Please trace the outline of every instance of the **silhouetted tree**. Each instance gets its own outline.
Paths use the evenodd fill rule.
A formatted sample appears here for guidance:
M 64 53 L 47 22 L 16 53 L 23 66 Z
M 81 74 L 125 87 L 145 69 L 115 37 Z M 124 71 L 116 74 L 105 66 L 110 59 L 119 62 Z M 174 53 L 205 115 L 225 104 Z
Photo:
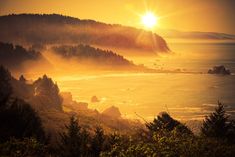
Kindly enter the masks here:
M 0 105 L 6 101 L 11 94 L 12 92 L 12 87 L 10 83 L 11 79 L 11 75 L 10 72 L 1 65 L 0 68 L 0 103 L 1 103 Z
M 82 128 L 78 125 L 78 121 L 77 120 L 73 115 L 70 120 L 70 124 L 67 126 L 66 127 L 67 130 L 60 135 L 61 137 L 61 139 L 59 145 L 59 156 L 66 157 L 79 157 L 86 156 L 88 153 L 88 135 L 86 131 L 80 129 Z
M 26 81 L 27 81 L 23 75 L 22 74 L 19 78 L 19 81 L 22 83 L 26 83 Z
M 228 117 L 225 112 L 224 105 L 220 102 L 218 102 L 218 106 L 214 109 L 216 110 L 208 116 L 206 116 L 205 120 L 203 122 L 202 129 L 201 127 L 201 132 L 204 136 L 211 137 L 221 138 L 225 137 L 227 133 L 229 128 L 228 123 Z
M 228 142 L 235 144 L 235 120 L 231 120 L 228 125 L 229 129 L 228 128 L 227 136 Z
M 50 107 L 55 108 L 61 110 L 62 110 L 62 105 L 61 107 L 62 102 L 62 98 L 59 94 L 59 89 L 56 83 L 54 83 L 52 79 L 45 75 L 43 75 L 43 77 L 38 78 L 33 84 L 34 89 L 34 93 L 35 99 L 41 100 L 39 102 L 43 103 L 40 105 L 44 105 L 44 107 Z
M 92 47 L 88 45 L 78 44 L 80 45 L 74 46 L 66 46 L 66 45 L 55 47 L 52 48 L 55 53 L 61 56 L 66 59 L 68 59 L 75 58 L 78 62 L 87 61 L 91 61 L 100 65 L 104 65 L 121 66 L 134 66 L 134 64 L 130 61 L 126 59 L 122 56 L 117 54 L 117 53 L 110 51 L 108 51 L 97 48 Z
M 156 117 L 158 118 L 154 118 L 153 122 L 147 123 L 146 125 L 148 129 L 152 132 L 155 132 L 163 130 L 166 131 L 171 131 L 175 129 L 176 129 L 181 132 L 183 133 L 192 134 L 192 133 L 185 125 L 174 119 L 167 113 L 166 112 L 162 112 L 161 114 Z
M 2 64 L 8 68 L 15 69 L 16 69 L 22 66 L 25 61 L 34 61 L 40 59 L 46 60 L 45 59 L 41 54 L 42 53 L 37 52 L 33 50 L 28 50 L 22 47 L 23 46 L 16 45 L 14 46 L 13 44 L 5 43 L 0 42 L 0 64 Z
M 10 98 L 3 104 L 1 104 L 0 111 L 0 141 L 3 142 L 8 140 L 13 137 L 16 138 L 20 139 L 26 137 L 33 137 L 42 142 L 46 141 L 45 140 L 45 134 L 42 125 L 41 120 L 37 114 L 31 107 L 31 106 L 22 100 L 15 98 Z
M 45 139 L 45 135 L 44 131 L 42 127 L 41 120 L 37 114 L 31 107 L 31 106 L 22 100 L 20 99 L 14 98 L 11 96 L 13 91 L 12 92 L 11 80 L 13 79 L 9 71 L 7 70 L 2 66 L 0 66 L 0 142 L 4 142 L 8 140 L 12 137 L 16 138 L 33 137 L 37 139 L 37 140 L 44 141 Z
M 97 127 L 95 131 L 95 134 L 92 140 L 91 147 L 92 152 L 92 156 L 97 157 L 99 157 L 100 154 L 103 149 L 103 146 L 105 138 L 103 129 L 101 127 Z
M 91 140 L 89 132 L 84 128 L 81 130 L 81 136 L 80 134 L 81 138 L 81 141 L 80 139 L 81 143 L 81 149 L 80 147 L 81 151 L 82 157 L 86 157 L 90 155 L 90 146 Z

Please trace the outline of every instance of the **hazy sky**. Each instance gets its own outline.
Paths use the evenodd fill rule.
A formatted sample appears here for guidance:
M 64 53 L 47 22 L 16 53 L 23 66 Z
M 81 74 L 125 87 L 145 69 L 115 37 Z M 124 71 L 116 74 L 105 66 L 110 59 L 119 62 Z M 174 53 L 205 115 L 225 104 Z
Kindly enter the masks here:
M 163 28 L 190 31 L 210 31 L 230 33 L 235 34 L 235 0 L 0 0 L 0 14 L 3 15 L 15 13 L 57 13 L 77 17 L 83 19 L 92 19 L 108 23 L 116 23 L 138 27 L 142 27 L 139 15 L 143 15 L 148 10 L 152 11 L 160 17 L 159 23 L 158 27 Z

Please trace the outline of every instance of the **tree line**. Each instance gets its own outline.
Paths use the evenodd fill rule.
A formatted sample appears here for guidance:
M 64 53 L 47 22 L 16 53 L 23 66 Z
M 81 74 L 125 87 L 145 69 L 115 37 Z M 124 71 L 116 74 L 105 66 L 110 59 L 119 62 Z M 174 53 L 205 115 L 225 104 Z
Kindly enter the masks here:
M 0 16 L 0 35 L 2 41 L 7 41 L 21 43 L 25 43 L 28 45 L 38 44 L 47 45 L 52 44 L 56 44 L 73 43 L 71 44 L 82 43 L 92 45 L 96 45 L 110 47 L 122 48 L 138 50 L 140 53 L 138 54 L 143 54 L 142 50 L 147 54 L 154 55 L 156 51 L 161 52 L 166 52 L 170 50 L 165 40 L 160 36 L 152 32 L 139 29 L 133 27 L 129 27 L 120 25 L 115 25 L 107 24 L 99 22 L 92 20 L 81 20 L 77 18 L 55 14 L 14 14 L 6 16 Z
M 79 44 L 75 46 L 64 45 L 62 46 L 53 47 L 54 52 L 59 55 L 66 59 L 70 59 L 75 58 L 79 62 L 77 63 L 84 61 L 92 61 L 92 62 L 97 64 L 98 65 L 102 65 L 121 66 L 134 66 L 134 64 L 130 61 L 126 59 L 122 56 L 117 54 L 112 51 L 99 49 L 100 48 L 95 48 L 88 45 L 80 44 Z

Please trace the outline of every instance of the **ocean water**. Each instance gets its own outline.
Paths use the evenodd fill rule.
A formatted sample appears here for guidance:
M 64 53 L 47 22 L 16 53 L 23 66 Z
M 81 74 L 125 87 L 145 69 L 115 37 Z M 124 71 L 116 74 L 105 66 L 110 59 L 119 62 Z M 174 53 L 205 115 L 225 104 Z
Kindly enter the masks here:
M 194 72 L 202 72 L 206 73 L 207 72 L 209 68 L 211 68 L 216 65 L 223 65 L 227 68 L 230 69 L 231 72 L 235 73 L 235 43 L 172 43 L 168 44 L 171 50 L 171 55 L 159 55 L 158 57 L 146 58 L 141 57 L 133 58 L 129 58 L 131 59 L 135 62 L 146 65 L 153 68 L 170 70 L 179 69 L 183 71 Z
M 187 69 L 190 71 L 196 71 L 207 72 L 208 68 L 212 67 L 216 65 L 223 65 L 227 68 L 231 70 L 230 71 L 234 73 L 235 71 L 235 43 L 177 43 L 173 44 L 169 44 L 169 45 L 175 53 L 176 59 L 180 62 L 179 66 L 183 68 Z M 172 61 L 173 65 L 169 63 L 170 66 L 178 66 L 177 62 Z
M 151 74 L 141 73 L 120 73 L 116 74 L 110 73 L 95 75 L 81 75 L 69 77 L 65 79 L 57 79 L 59 86 L 62 91 L 68 91 L 72 93 L 75 100 L 89 103 L 89 107 L 101 111 L 108 107 L 113 105 L 118 107 L 122 113 L 124 117 L 131 118 L 139 118 L 137 114 L 148 120 L 152 120 L 159 112 L 166 111 L 176 118 L 183 120 L 201 119 L 212 111 L 219 100 L 226 105 L 226 109 L 231 116 L 234 117 L 235 111 L 235 75 L 225 76 L 205 74 L 209 69 L 215 65 L 224 65 L 234 73 L 235 73 L 235 44 L 223 44 L 201 43 L 193 44 L 179 43 L 177 44 L 171 44 L 170 46 L 174 54 L 153 58 L 137 59 L 136 62 L 143 63 L 148 66 L 165 69 L 179 69 L 190 72 L 202 72 L 202 74 L 164 73 Z M 91 97 L 95 95 L 98 97 L 100 101 L 95 103 L 90 102 Z

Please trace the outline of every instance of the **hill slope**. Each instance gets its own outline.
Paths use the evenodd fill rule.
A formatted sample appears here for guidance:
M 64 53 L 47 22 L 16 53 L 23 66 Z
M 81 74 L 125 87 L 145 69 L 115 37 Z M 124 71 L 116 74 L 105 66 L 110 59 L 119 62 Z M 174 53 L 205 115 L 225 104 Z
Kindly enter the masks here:
M 41 53 L 33 50 L 28 50 L 23 47 L 19 45 L 15 45 L 8 43 L 4 43 L 0 42 L 0 65 L 3 65 L 10 69 L 17 70 L 18 70 L 25 67 L 25 65 L 24 63 L 28 62 L 35 63 L 40 61 L 41 64 L 45 64 L 48 66 L 50 65 L 48 61 L 45 59 Z
M 54 46 L 49 49 L 50 54 L 38 52 L 32 49 L 26 49 L 23 47 L 18 45 L 14 45 L 9 43 L 4 43 L 0 42 L 0 65 L 3 65 L 11 70 L 19 72 L 25 71 L 34 71 L 34 73 L 41 68 L 44 72 L 50 69 L 52 71 L 56 69 L 62 71 L 68 72 L 69 70 L 77 72 L 77 71 L 82 69 L 87 70 L 95 70 L 93 71 L 100 70 L 148 70 L 145 67 L 136 65 L 131 61 L 128 60 L 122 56 L 117 54 L 112 51 L 104 50 L 87 45 L 79 44 L 75 46 L 69 45 L 64 45 Z
M 65 45 L 52 47 L 52 50 L 54 54 L 58 55 L 64 59 L 67 60 L 66 63 L 70 60 L 73 60 L 79 64 L 83 64 L 87 66 L 90 65 L 94 65 L 94 67 L 105 67 L 111 69 L 112 67 L 115 68 L 120 68 L 124 67 L 131 68 L 135 68 L 135 64 L 130 61 L 126 59 L 122 56 L 115 53 L 111 51 L 99 49 L 100 48 L 95 48 L 88 45 L 79 44 L 75 46 L 73 46 Z
M 0 31 L 1 41 L 7 42 L 11 42 L 21 44 L 26 44 L 30 45 L 39 44 L 45 45 L 46 44 L 76 44 L 80 43 L 100 46 L 120 48 L 128 49 L 132 49 L 140 51 L 146 51 L 150 53 L 155 52 L 164 52 L 169 51 L 168 47 L 165 40 L 157 34 L 139 29 L 118 25 L 111 25 L 91 20 L 81 20 L 76 18 L 54 14 L 49 15 L 29 14 L 21 14 L 17 15 L 0 16 Z

